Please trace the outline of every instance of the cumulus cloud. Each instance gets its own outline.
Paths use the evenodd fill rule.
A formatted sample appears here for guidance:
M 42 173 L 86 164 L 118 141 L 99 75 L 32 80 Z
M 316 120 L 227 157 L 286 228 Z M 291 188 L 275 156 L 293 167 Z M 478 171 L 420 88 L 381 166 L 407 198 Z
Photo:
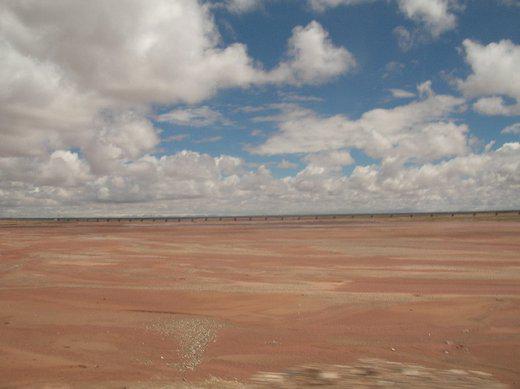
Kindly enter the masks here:
M 519 206 L 517 193 L 520 188 L 520 143 L 508 143 L 497 149 L 477 154 L 470 153 L 442 161 L 391 169 L 383 165 L 358 165 L 349 176 L 341 175 L 337 167 L 350 163 L 348 155 L 342 151 L 309 156 L 308 165 L 294 176 L 276 179 L 264 165 L 251 171 L 242 160 L 229 156 L 212 157 L 205 154 L 186 151 L 163 157 L 144 156 L 125 165 L 123 170 L 94 180 L 82 176 L 82 167 L 76 163 L 76 157 L 62 153 L 55 154 L 53 163 L 68 164 L 68 177 L 79 174 L 80 179 L 70 182 L 70 187 L 52 186 L 52 173 L 46 177 L 47 185 L 36 181 L 16 158 L 0 158 L 0 211 L 5 215 L 54 215 L 61 213 L 83 215 L 98 213 L 114 215 L 157 214 L 163 215 L 283 212 L 331 212 L 417 210 L 462 210 L 494 208 L 498 205 L 503 208 L 515 208 Z
M 249 56 L 246 46 L 240 43 L 223 45 L 209 5 L 195 0 L 154 0 L 150 1 L 124 0 L 108 3 L 100 0 L 59 2 L 30 0 L 26 2 L 6 1 L 0 4 L 0 132 L 0 157 L 9 168 L 9 177 L 19 177 L 14 168 L 30 168 L 41 173 L 39 181 L 33 176 L 33 181 L 45 186 L 57 185 L 60 179 L 63 187 L 78 187 L 78 181 L 89 176 L 88 197 L 105 201 L 115 201 L 116 196 L 104 186 L 93 192 L 91 188 L 103 181 L 123 196 L 137 193 L 139 185 L 123 187 L 131 168 L 140 173 L 146 184 L 154 171 L 155 161 L 147 159 L 160 143 L 160 130 L 154 126 L 152 119 L 190 126 L 201 126 L 230 123 L 222 115 L 206 106 L 194 106 L 223 89 L 267 84 L 282 85 L 320 84 L 340 75 L 353 67 L 354 57 L 345 49 L 334 45 L 323 27 L 314 21 L 303 27 L 296 27 L 288 41 L 288 52 L 279 65 L 267 71 Z M 162 115 L 156 115 L 154 109 L 162 105 L 175 107 Z M 64 190 L 54 189 L 55 197 L 63 199 Z M 44 197 L 44 191 L 38 190 L 38 198 Z M 191 104 L 185 108 L 179 108 L 180 103 Z M 19 199 L 28 197 L 17 191 Z M 69 195 L 86 198 L 77 192 Z
M 483 97 L 478 99 L 473 105 L 473 109 L 478 112 L 485 115 L 502 115 L 507 116 L 520 115 L 520 103 L 512 104 L 507 104 L 501 96 L 493 96 L 489 97 Z
M 501 133 L 507 134 L 520 135 L 520 122 L 517 122 L 502 129 Z
M 73 153 L 69 151 L 57 150 L 51 154 L 49 159 L 40 165 L 40 173 L 36 179 L 36 183 L 45 186 L 65 187 L 70 186 L 75 186 L 85 182 L 91 178 L 88 165 L 84 161 L 80 160 L 77 153 Z
M 34 1 L 26 3 L 12 2 L 3 3 L 2 35 L 13 50 L 25 59 L 57 72 L 57 78 L 64 82 L 120 102 L 138 103 L 186 101 L 194 102 L 210 96 L 216 88 L 241 85 L 248 82 L 255 74 L 244 45 L 237 44 L 222 48 L 217 48 L 220 38 L 207 7 L 200 5 L 197 1 L 179 0 L 172 2 L 156 0 L 145 3 L 129 0 L 108 3 L 94 0 L 90 2 L 73 1 L 67 3 L 48 1 Z
M 293 29 L 293 34 L 288 43 L 288 59 L 267 75 L 267 78 L 275 82 L 288 82 L 292 84 L 298 85 L 307 83 L 312 84 L 321 83 L 353 69 L 356 64 L 355 58 L 349 51 L 344 48 L 334 46 L 327 33 L 319 23 L 313 21 L 305 27 L 297 27 Z
M 270 71 L 265 71 L 249 57 L 244 44 L 223 45 L 208 6 L 193 0 L 155 0 L 147 2 L 128 0 L 107 3 L 102 0 L 59 2 L 45 1 L 2 2 L 0 16 L 0 115 L 2 119 L 0 128 L 4 141 L 0 146 L 1 155 L 25 155 L 46 154 L 58 149 L 88 147 L 99 134 L 107 132 L 106 116 L 123 114 L 128 111 L 146 121 L 153 104 L 197 103 L 213 95 L 220 89 L 265 84 L 289 84 L 322 83 L 349 70 L 355 60 L 347 50 L 333 45 L 324 29 L 316 22 L 295 29 L 289 41 L 287 59 Z M 105 144 L 109 153 L 129 154 Z M 208 113 L 191 111 L 195 115 Z M 173 112 L 178 117 L 182 112 Z
M 520 143 L 510 143 L 495 151 L 490 151 L 480 154 L 470 154 L 458 157 L 439 163 L 432 163 L 395 170 L 375 165 L 357 166 L 349 177 L 320 174 L 312 174 L 315 170 L 307 169 L 289 180 L 290 184 L 306 195 L 308 201 L 320 201 L 324 204 L 336 204 L 339 200 L 358 211 L 398 209 L 408 210 L 415 209 L 433 210 L 450 209 L 490 209 L 498 204 L 505 208 L 514 208 L 518 202 L 514 193 L 519 188 L 518 171 L 520 164 L 518 157 L 520 150 Z M 496 191 L 501 191 L 502 195 L 498 195 Z
M 455 12 L 462 8 L 458 0 L 396 0 L 397 5 L 401 13 L 409 19 L 415 22 L 426 32 L 435 38 L 447 31 L 455 28 L 457 23 Z M 334 7 L 353 5 L 364 3 L 374 2 L 376 0 L 307 0 L 310 6 L 314 11 L 322 12 Z M 414 42 L 413 34 L 409 32 L 406 28 L 400 26 L 394 30 L 403 49 L 410 48 Z
M 456 27 L 456 16 L 452 11 L 456 6 L 456 2 L 452 0 L 397 0 L 400 11 L 408 18 L 422 25 L 433 37 L 437 37 L 443 33 Z
M 45 72 L 46 79 L 40 82 L 54 82 L 65 77 L 82 88 L 100 93 L 104 96 L 123 101 L 146 103 L 198 102 L 213 94 L 219 88 L 242 86 L 257 83 L 271 82 L 271 78 L 254 65 L 243 44 L 235 44 L 225 47 L 220 46 L 220 37 L 207 6 L 201 6 L 196 0 L 177 0 L 173 2 L 157 0 L 144 3 L 138 1 L 124 0 L 108 4 L 102 1 L 58 3 L 50 1 L 34 1 L 29 3 L 7 2 L 2 16 L 1 29 L 5 46 L 2 51 L 34 66 L 41 66 L 40 73 Z M 304 28 L 295 29 L 295 35 L 290 39 L 289 48 L 294 55 L 295 69 L 306 74 L 314 82 L 311 73 L 313 64 L 307 64 L 309 53 L 306 49 L 315 49 L 314 56 L 325 55 L 324 63 L 331 59 L 339 60 L 336 49 L 327 40 L 327 33 L 315 22 Z M 276 77 L 276 82 L 284 82 L 284 78 Z M 323 73 L 318 73 L 318 78 L 323 81 Z M 95 30 L 89 26 L 98 26 Z
M 214 157 L 204 154 L 186 151 L 160 158 L 147 156 L 127 164 L 124 171 L 95 180 L 80 179 L 69 187 L 41 185 L 33 180 L 0 181 L 0 209 L 4 215 L 15 214 L 53 215 L 62 211 L 80 215 L 94 212 L 114 215 L 125 214 L 203 214 L 283 212 L 307 212 L 311 209 L 317 212 L 331 212 L 417 210 L 460 210 L 519 207 L 518 192 L 520 188 L 520 143 L 508 143 L 494 151 L 488 150 L 479 154 L 470 153 L 442 161 L 391 169 L 376 165 L 358 165 L 349 176 L 339 175 L 338 170 L 311 163 L 295 175 L 279 179 L 274 178 L 264 165 L 252 171 L 246 168 L 242 160 L 228 156 Z M 0 175 L 7 174 L 5 159 L 0 158 Z M 349 158 L 345 156 L 338 158 L 341 166 Z M 9 173 L 13 178 L 16 168 L 13 164 Z M 64 156 L 55 155 L 58 160 Z
M 138 115 L 131 112 L 125 112 L 121 114 L 110 115 L 103 120 L 101 124 L 87 141 L 82 145 L 82 149 L 93 171 L 97 174 L 104 174 L 114 169 L 118 169 L 120 165 L 130 160 L 138 158 L 148 152 L 153 150 L 160 140 L 156 130 L 150 121 Z
M 318 101 L 310 96 L 293 93 L 279 96 L 286 103 L 245 109 L 243 113 L 260 115 L 256 121 L 270 121 L 279 128 L 273 133 L 263 129 L 252 131 L 262 143 L 252 149 L 259 164 L 253 165 L 231 155 L 216 156 L 188 150 L 160 156 L 158 145 L 163 141 L 184 139 L 185 133 L 162 139 L 157 123 L 169 122 L 185 126 L 210 126 L 229 122 L 203 101 L 225 88 L 246 88 L 256 85 L 312 85 L 327 82 L 356 68 L 356 58 L 345 48 L 335 45 L 325 29 L 317 22 L 295 27 L 287 42 L 287 53 L 269 70 L 254 60 L 243 43 L 223 44 L 208 3 L 194 0 L 169 0 L 73 1 L 29 0 L 24 2 L 7 0 L 0 4 L 0 215 L 10 216 L 53 216 L 60 213 L 81 215 L 249 213 L 274 212 L 393 210 L 405 207 L 418 210 L 466 208 L 518 207 L 520 144 L 511 143 L 476 154 L 469 147 L 468 127 L 451 116 L 465 105 L 462 98 L 435 94 L 428 82 L 421 84 L 415 97 L 410 91 L 392 90 L 395 97 L 414 98 L 409 104 L 369 110 L 356 119 L 344 115 L 324 116 L 290 102 Z M 507 99 L 519 100 L 514 88 L 516 56 L 517 46 L 508 41 L 499 42 L 491 57 L 509 77 L 509 87 L 499 77 L 491 83 L 482 52 L 487 53 L 490 47 L 467 41 L 465 50 L 473 73 L 458 85 L 468 98 L 500 98 L 497 109 L 513 109 Z M 262 156 L 293 153 L 304 166 L 295 174 L 280 179 L 273 176 Z M 355 166 L 351 175 L 344 175 L 345 166 L 353 165 L 352 150 L 357 148 L 379 163 Z M 409 17 L 439 32 L 445 30 L 427 21 L 426 11 L 413 8 Z M 313 0 L 316 8 L 355 1 Z M 258 1 L 228 1 L 245 11 Z M 284 159 L 279 167 L 299 169 Z M 436 23 L 448 25 L 449 20 L 441 16 Z M 517 133 L 515 125 L 503 133 Z M 220 138 L 206 137 L 201 141 L 216 141 Z
M 350 165 L 354 163 L 354 160 L 348 151 L 342 150 L 334 150 L 332 151 L 320 152 L 307 155 L 304 159 L 308 164 L 307 168 L 317 168 L 325 170 L 338 170 L 344 166 Z
M 458 80 L 458 88 L 469 98 L 484 96 L 474 104 L 474 109 L 481 113 L 491 115 L 516 115 L 520 113 L 520 75 L 518 71 L 520 67 L 520 47 L 509 40 L 503 40 L 484 45 L 466 38 L 463 43 L 466 61 L 471 68 L 471 74 L 464 80 Z M 516 103 L 508 104 L 504 101 L 503 96 L 513 99 Z
M 260 116 L 256 120 L 269 120 L 277 122 L 279 131 L 271 136 L 262 144 L 251 150 L 256 153 L 269 155 L 291 153 L 310 153 L 347 148 L 355 148 L 363 150 L 366 154 L 390 164 L 401 164 L 407 161 L 429 161 L 451 156 L 463 155 L 468 152 L 467 125 L 457 124 L 450 120 L 449 116 L 462 106 L 465 100 L 451 96 L 434 94 L 431 90 L 430 83 L 426 82 L 417 88 L 421 91 L 422 99 L 390 109 L 376 109 L 366 112 L 356 121 L 342 115 L 323 117 L 317 115 L 314 111 L 293 105 L 282 105 L 280 114 L 272 116 Z

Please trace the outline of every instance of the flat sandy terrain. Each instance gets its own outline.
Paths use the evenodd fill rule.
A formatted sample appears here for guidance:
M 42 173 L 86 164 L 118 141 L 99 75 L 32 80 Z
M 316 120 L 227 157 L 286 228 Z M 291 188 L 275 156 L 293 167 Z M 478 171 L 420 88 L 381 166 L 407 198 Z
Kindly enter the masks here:
M 520 220 L 512 216 L 499 220 L 495 218 L 372 219 L 315 221 L 217 222 L 0 222 L 0 387 L 69 383 L 74 386 L 152 386 L 170 382 L 196 382 L 213 377 L 246 382 L 259 371 L 279 371 L 306 363 L 351 364 L 364 357 L 418 364 L 429 368 L 477 370 L 490 373 L 498 380 L 513 387 L 520 387 Z

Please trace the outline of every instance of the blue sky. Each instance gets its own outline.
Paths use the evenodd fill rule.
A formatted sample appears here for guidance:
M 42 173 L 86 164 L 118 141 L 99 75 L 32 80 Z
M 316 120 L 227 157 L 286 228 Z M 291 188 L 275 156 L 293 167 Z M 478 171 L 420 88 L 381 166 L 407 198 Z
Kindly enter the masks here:
M 142 2 L 127 0 L 106 5 L 102 1 L 58 3 L 49 2 L 6 2 L 0 5 L 0 56 L 2 97 L 0 133 L 5 140 L 0 148 L 0 212 L 5 215 L 107 214 L 214 214 L 483 209 L 519 208 L 520 115 L 520 5 L 519 1 L 407 0 L 227 0 L 223 1 L 161 0 Z
M 194 129 L 181 125 L 158 125 L 169 133 L 188 135 L 181 142 L 165 142 L 162 155 L 180 151 L 186 148 L 215 156 L 225 153 L 237 155 L 252 163 L 272 162 L 287 159 L 299 165 L 298 156 L 284 155 L 267 159 L 257 157 L 242 149 L 245 144 L 259 144 L 267 133 L 276 132 L 276 126 L 251 121 L 256 115 L 235 112 L 241 105 L 259 106 L 283 102 L 284 96 L 292 94 L 317 99 L 300 103 L 324 115 L 343 114 L 355 119 L 372 108 L 391 108 L 403 103 L 403 99 L 393 98 L 390 89 L 402 89 L 413 92 L 418 84 L 430 79 L 437 93 L 459 93 L 450 83 L 450 77 L 464 77 L 471 72 L 462 55 L 462 41 L 467 38 L 486 44 L 504 39 L 520 42 L 519 11 L 513 6 L 490 1 L 468 2 L 458 5 L 463 9 L 456 13 L 458 21 L 456 28 L 435 39 L 422 30 L 422 40 L 407 50 L 401 50 L 393 31 L 399 25 L 411 30 L 421 28 L 401 13 L 394 2 L 368 2 L 353 6 L 341 6 L 322 12 L 317 12 L 303 2 L 289 1 L 266 2 L 251 12 L 235 14 L 223 9 L 216 11 L 216 20 L 220 23 L 224 45 L 240 42 L 247 44 L 249 55 L 267 68 L 274 67 L 285 54 L 288 37 L 295 26 L 306 25 L 314 20 L 326 28 L 334 44 L 348 48 L 356 57 L 359 67 L 351 74 L 338 77 L 329 83 L 300 87 L 255 88 L 251 90 L 230 90 L 222 92 L 205 103 L 231 120 L 233 124 L 211 124 Z M 470 124 L 471 132 L 485 144 L 495 140 L 494 148 L 518 138 L 513 135 L 500 133 L 503 128 L 514 123 L 517 118 L 480 115 L 471 110 L 466 110 L 457 116 L 457 120 Z M 295 174 L 298 169 L 274 169 L 278 176 Z M 359 151 L 355 162 L 363 164 L 372 160 Z M 261 130 L 263 136 L 251 136 L 253 130 Z M 397 70 L 391 70 L 392 62 L 399 66 Z

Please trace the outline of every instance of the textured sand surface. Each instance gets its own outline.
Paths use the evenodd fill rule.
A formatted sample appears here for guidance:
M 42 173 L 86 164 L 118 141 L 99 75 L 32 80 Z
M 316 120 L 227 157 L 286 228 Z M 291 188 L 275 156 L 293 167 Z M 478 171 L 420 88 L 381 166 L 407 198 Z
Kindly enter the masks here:
M 492 374 L 495 379 L 512 387 L 520 387 L 520 219 L 510 216 L 502 221 L 491 218 L 385 219 L 232 223 L 0 222 L 0 387 L 59 385 L 153 387 L 175 382 L 206 382 L 249 383 L 261 371 L 282 372 L 297 365 L 351 365 L 368 358 L 419 365 L 426 369 L 478 371 Z

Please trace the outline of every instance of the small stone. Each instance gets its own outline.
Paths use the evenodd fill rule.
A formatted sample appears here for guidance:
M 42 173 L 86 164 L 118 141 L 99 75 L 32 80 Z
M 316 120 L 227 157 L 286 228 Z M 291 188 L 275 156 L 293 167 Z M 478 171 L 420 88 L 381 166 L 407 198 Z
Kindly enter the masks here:
M 395 352 L 397 350 L 393 347 L 392 346 L 391 351 Z

